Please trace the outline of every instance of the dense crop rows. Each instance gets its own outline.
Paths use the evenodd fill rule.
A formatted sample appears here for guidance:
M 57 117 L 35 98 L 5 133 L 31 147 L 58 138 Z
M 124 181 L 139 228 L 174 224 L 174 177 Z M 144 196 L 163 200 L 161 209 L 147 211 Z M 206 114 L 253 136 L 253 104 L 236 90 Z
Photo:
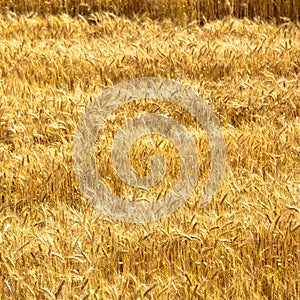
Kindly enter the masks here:
M 179 25 L 167 20 L 159 22 L 144 18 L 132 21 L 109 14 L 97 14 L 92 25 L 82 17 L 72 19 L 66 15 L 58 17 L 17 16 L 11 13 L 0 18 L 0 294 L 1 299 L 297 299 L 299 294 L 299 274 L 300 210 L 299 206 L 300 126 L 299 120 L 300 106 L 300 34 L 297 25 L 288 22 L 279 26 L 231 18 L 208 23 L 201 27 L 196 24 Z M 72 171 L 71 153 L 73 132 L 81 114 L 94 97 L 104 89 L 120 81 L 145 76 L 173 78 L 191 86 L 208 100 L 223 125 L 227 148 L 227 166 L 223 184 L 213 200 L 207 207 L 199 208 L 198 201 L 201 196 L 201 189 L 197 190 L 185 206 L 170 217 L 152 224 L 136 225 L 111 220 L 102 215 L 81 196 Z M 207 151 L 205 140 L 199 133 L 199 148 L 204 155 Z M 132 111 L 138 107 L 127 107 L 129 117 Z
M 198 21 L 202 23 L 208 20 L 213 20 L 222 18 L 225 16 L 232 16 L 240 18 L 244 17 L 251 18 L 261 18 L 267 20 L 274 20 L 281 22 L 287 19 L 294 21 L 300 21 L 300 2 L 296 0 L 195 0 L 118 0 L 55 0 L 51 1 L 29 0 L 4 0 L 0 2 L 0 7 L 4 11 L 10 10 L 16 13 L 36 13 L 45 15 L 48 14 L 57 14 L 66 13 L 73 16 L 80 14 L 87 15 L 102 11 L 110 12 L 120 16 L 125 15 L 129 17 L 136 15 L 145 15 L 154 19 L 160 19 L 168 17 L 177 22 L 185 22 Z

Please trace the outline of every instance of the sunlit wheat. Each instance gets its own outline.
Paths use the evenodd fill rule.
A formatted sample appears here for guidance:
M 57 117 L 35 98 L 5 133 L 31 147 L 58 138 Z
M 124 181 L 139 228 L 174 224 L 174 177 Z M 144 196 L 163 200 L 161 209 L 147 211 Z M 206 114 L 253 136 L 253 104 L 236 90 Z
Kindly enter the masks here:
M 300 140 L 299 105 L 300 35 L 298 25 L 288 22 L 280 25 L 230 18 L 207 23 L 200 27 L 195 23 L 181 25 L 167 20 L 155 21 L 145 18 L 132 20 L 109 14 L 95 14 L 95 23 L 87 22 L 84 17 L 71 18 L 65 14 L 58 17 L 18 16 L 11 13 L 0 17 L 0 299 L 297 299 L 299 294 L 299 249 L 300 233 L 298 193 L 300 156 L 299 149 Z M 203 208 L 199 207 L 199 200 L 203 192 L 201 183 L 181 209 L 169 217 L 154 223 L 143 225 L 130 224 L 109 219 L 94 208 L 81 194 L 73 172 L 71 155 L 74 129 L 85 109 L 99 93 L 121 81 L 139 77 L 173 78 L 191 86 L 208 101 L 222 123 L 227 149 L 227 167 L 222 185 L 210 204 Z M 205 133 L 183 112 L 162 103 L 159 109 L 162 114 L 170 115 L 186 126 L 196 141 L 204 183 L 210 166 L 209 147 Z M 105 170 L 107 158 L 99 155 L 113 136 L 110 131 L 127 117 L 147 106 L 140 102 L 121 109 L 112 114 L 105 131 L 99 133 L 98 162 Z M 138 142 L 130 155 L 142 157 L 148 150 L 174 154 L 174 160 L 170 160 L 170 186 L 178 171 L 175 147 L 155 135 L 153 143 Z M 38 5 L 35 1 L 1 1 L 7 6 L 14 4 L 14 9 L 25 9 L 22 3 Z M 108 184 L 118 193 L 125 192 L 122 185 L 110 180 L 107 175 Z M 141 172 L 147 172 L 147 165 L 136 162 L 132 166 Z M 46 2 L 43 7 L 52 10 L 59 1 Z

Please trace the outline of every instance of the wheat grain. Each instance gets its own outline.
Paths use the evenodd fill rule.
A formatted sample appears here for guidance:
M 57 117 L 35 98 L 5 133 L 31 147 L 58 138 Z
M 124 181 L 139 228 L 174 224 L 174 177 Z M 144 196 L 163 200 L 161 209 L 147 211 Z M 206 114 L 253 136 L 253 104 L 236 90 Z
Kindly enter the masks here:
M 260 22 L 230 18 L 222 21 L 209 22 L 200 28 L 195 23 L 185 26 L 166 20 L 160 22 L 145 18 L 132 21 L 109 14 L 94 14 L 98 24 L 92 25 L 80 18 L 71 18 L 67 15 L 42 17 L 18 15 L 0 15 L 0 71 L 2 80 L 0 84 L 0 196 L 1 202 L 0 217 L 0 293 L 3 299 L 25 299 L 41 298 L 82 299 L 90 296 L 100 299 L 131 298 L 208 299 L 298 299 L 298 273 L 299 209 L 293 199 L 300 195 L 295 189 L 299 183 L 299 100 L 300 95 L 299 74 L 300 35 L 296 24 L 287 23 L 283 26 Z M 200 186 L 184 207 L 171 216 L 156 223 L 141 225 L 123 223 L 105 218 L 83 198 L 74 177 L 71 158 L 72 136 L 81 114 L 95 96 L 105 88 L 125 79 L 147 76 L 168 77 L 172 76 L 190 85 L 210 101 L 224 128 L 228 154 L 227 169 L 223 183 L 214 200 L 205 207 L 199 208 L 197 204 L 202 191 Z M 208 150 L 203 132 L 194 124 L 193 120 L 177 107 L 173 110 L 162 104 L 158 109 L 184 123 L 198 140 L 198 147 L 201 154 L 203 173 L 209 170 Z M 147 145 L 140 144 L 130 155 L 144 157 L 138 150 L 149 151 L 153 148 L 163 151 L 162 146 L 167 146 L 171 156 L 177 154 L 174 148 L 157 136 Z M 111 118 L 111 126 L 120 124 L 126 113 L 129 118 L 146 105 L 138 103 L 124 107 Z M 246 10 L 235 0 L 231 9 L 243 14 Z M 53 1 L 52 6 L 45 2 L 43 10 L 55 10 L 60 3 Z M 27 9 L 41 9 L 36 2 L 27 2 Z M 25 10 L 22 2 L 15 1 L 14 10 Z M 250 2 L 247 13 L 255 11 L 254 2 Z M 258 0 L 259 5 L 267 11 L 271 7 Z M 65 1 L 66 10 L 72 11 L 72 3 Z M 104 143 L 110 143 L 109 125 Z M 135 165 L 141 172 L 147 169 L 146 165 Z M 278 2 L 278 9 L 285 11 L 284 2 Z M 182 7 L 183 1 L 172 5 L 172 9 Z M 150 13 L 159 13 L 154 5 Z

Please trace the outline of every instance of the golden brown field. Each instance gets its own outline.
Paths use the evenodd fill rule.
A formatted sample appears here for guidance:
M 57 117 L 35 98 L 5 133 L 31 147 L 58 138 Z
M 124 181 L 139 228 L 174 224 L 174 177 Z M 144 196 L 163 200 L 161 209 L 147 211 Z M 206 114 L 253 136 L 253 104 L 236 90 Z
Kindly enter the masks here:
M 33 0 L 0 0 L 0 10 L 5 12 L 12 11 L 17 14 L 36 13 L 40 15 L 58 14 L 65 13 L 72 16 L 76 16 L 79 14 L 86 16 L 102 11 L 109 12 L 119 16 L 126 16 L 132 18 L 136 15 L 143 15 L 155 19 L 163 20 L 166 16 L 171 19 L 176 23 L 196 21 L 203 23 L 217 19 L 221 19 L 226 16 L 230 16 L 240 18 L 261 18 L 265 20 L 273 20 L 278 23 L 282 23 L 288 19 L 293 22 L 300 21 L 300 2 L 297 0 L 203 0 L 102 0 L 53 0 L 49 1 Z
M 195 23 L 180 25 L 168 20 L 156 21 L 145 18 L 130 20 L 109 14 L 97 14 L 92 24 L 82 17 L 72 18 L 67 15 L 40 17 L 34 15 L 18 17 L 11 13 L 0 16 L 0 230 L 0 299 L 290 299 L 299 299 L 300 245 L 300 120 L 300 37 L 299 24 L 287 22 L 279 26 L 256 21 L 240 20 L 229 17 L 222 21 L 208 22 L 201 28 Z M 150 224 L 132 224 L 114 220 L 103 215 L 83 198 L 75 180 L 72 165 L 72 147 L 74 130 L 81 115 L 97 94 L 120 81 L 147 76 L 172 78 L 191 86 L 208 100 L 223 125 L 227 149 L 227 165 L 222 185 L 211 203 L 199 208 L 200 190 L 191 197 L 186 205 L 169 217 Z M 197 144 L 203 151 L 207 150 L 204 138 Z

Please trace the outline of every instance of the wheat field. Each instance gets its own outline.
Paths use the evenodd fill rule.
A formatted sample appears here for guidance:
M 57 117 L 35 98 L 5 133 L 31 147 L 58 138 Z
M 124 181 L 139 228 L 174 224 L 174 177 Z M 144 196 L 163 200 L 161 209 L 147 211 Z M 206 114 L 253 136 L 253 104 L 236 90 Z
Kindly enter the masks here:
M 281 23 L 289 20 L 293 22 L 300 21 L 300 2 L 297 0 L 224 0 L 220 1 L 214 0 L 115 0 L 54 0 L 50 1 L 32 0 L 2 0 L 0 3 L 0 9 L 4 12 L 11 11 L 18 14 L 37 13 L 44 16 L 48 15 L 65 13 L 72 16 L 82 15 L 89 16 L 97 12 L 102 11 L 109 12 L 119 16 L 126 16 L 133 19 L 136 15 L 143 15 L 152 19 L 163 20 L 166 16 L 176 23 L 183 23 L 195 21 L 202 23 L 230 16 L 240 18 L 257 18 L 267 20 L 272 20 L 277 23 Z
M 300 77 L 300 37 L 299 24 L 286 21 L 281 25 L 231 17 L 206 23 L 200 27 L 197 22 L 178 24 L 169 19 L 153 20 L 145 16 L 130 19 L 110 13 L 95 13 L 89 21 L 84 16 L 71 17 L 66 14 L 44 16 L 7 13 L 0 15 L 0 234 L 0 299 L 265 299 L 299 299 L 300 243 Z M 81 115 L 99 93 L 120 81 L 150 76 L 177 80 L 192 87 L 208 101 L 218 117 L 223 127 L 227 150 L 226 171 L 221 185 L 213 200 L 206 206 L 200 208 L 201 187 L 197 190 L 182 208 L 170 216 L 153 223 L 135 224 L 118 221 L 103 215 L 83 197 L 74 176 L 72 161 L 73 135 Z M 176 149 L 162 140 L 158 151 L 171 154 L 171 172 L 168 178 L 176 175 Z M 201 154 L 204 174 L 209 168 L 206 138 L 199 133 L 197 146 Z M 189 118 L 181 114 L 175 116 L 191 130 L 199 130 Z M 137 104 L 124 108 L 129 118 L 145 106 Z M 137 144 L 131 156 L 135 157 L 150 147 Z M 113 119 L 118 125 L 124 111 L 116 111 Z M 110 162 L 107 155 L 99 159 L 99 166 Z M 161 103 L 162 112 L 173 116 L 169 109 Z M 123 183 L 112 181 L 111 188 L 120 187 Z M 110 134 L 108 125 L 102 134 Z

